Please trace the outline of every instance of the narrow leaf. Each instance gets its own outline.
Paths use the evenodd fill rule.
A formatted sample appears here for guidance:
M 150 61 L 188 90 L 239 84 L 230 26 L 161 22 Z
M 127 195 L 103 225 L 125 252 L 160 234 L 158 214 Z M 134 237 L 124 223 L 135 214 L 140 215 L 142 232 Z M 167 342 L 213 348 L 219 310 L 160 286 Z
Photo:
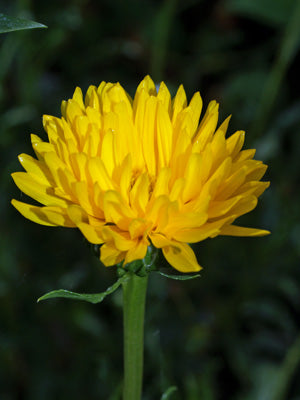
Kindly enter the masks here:
M 120 278 L 111 286 L 104 292 L 95 294 L 76 293 L 74 292 L 62 289 L 52 291 L 44 295 L 37 300 L 37 302 L 40 302 L 41 300 L 45 300 L 53 298 L 59 298 L 57 297 L 86 301 L 94 304 L 102 302 L 104 298 L 108 295 L 112 293 L 124 282 L 127 278 L 126 274 Z
M 0 33 L 4 33 L 13 31 L 26 29 L 41 28 L 48 28 L 45 25 L 32 21 L 21 18 L 8 16 L 0 13 Z
M 177 275 L 167 274 L 160 271 L 155 271 L 161 275 L 170 279 L 181 281 L 184 281 L 194 279 L 200 277 L 200 274 L 195 274 Z
M 170 399 L 171 394 L 178 390 L 176 386 L 172 386 L 170 387 L 165 391 L 161 397 L 161 400 L 166 400 Z

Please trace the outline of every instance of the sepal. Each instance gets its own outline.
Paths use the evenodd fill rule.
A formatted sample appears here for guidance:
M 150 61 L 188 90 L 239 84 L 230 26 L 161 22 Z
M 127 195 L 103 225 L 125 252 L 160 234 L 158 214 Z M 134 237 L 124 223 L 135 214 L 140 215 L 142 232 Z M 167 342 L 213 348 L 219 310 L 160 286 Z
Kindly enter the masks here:
M 148 246 L 147 252 L 144 258 L 140 260 L 133 261 L 130 263 L 124 265 L 121 263 L 117 265 L 118 275 L 121 276 L 124 272 L 122 271 L 128 271 L 142 277 L 145 276 L 152 271 L 156 271 L 157 267 L 155 266 L 155 262 L 157 258 L 158 252 L 158 248 L 157 250 L 154 246 L 150 245 L 151 246 Z

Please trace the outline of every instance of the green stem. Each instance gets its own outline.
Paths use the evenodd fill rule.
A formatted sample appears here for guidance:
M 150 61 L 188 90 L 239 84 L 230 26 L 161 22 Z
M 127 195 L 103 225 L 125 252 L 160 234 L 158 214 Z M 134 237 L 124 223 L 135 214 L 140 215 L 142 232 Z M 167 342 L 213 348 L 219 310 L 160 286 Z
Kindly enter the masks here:
M 128 273 L 128 278 L 123 283 L 123 301 L 124 345 L 124 379 L 123 400 L 140 400 L 142 392 L 143 366 L 144 336 L 144 319 L 146 295 L 148 276 L 140 277 L 133 273 Z

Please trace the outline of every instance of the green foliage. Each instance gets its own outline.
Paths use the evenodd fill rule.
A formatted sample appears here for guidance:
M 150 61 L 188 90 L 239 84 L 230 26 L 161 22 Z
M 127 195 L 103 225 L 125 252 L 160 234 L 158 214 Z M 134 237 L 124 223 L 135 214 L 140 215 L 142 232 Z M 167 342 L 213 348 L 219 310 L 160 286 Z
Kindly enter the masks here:
M 105 291 L 101 293 L 94 294 L 78 293 L 63 289 L 55 290 L 48 293 L 42 296 L 38 300 L 38 302 L 49 299 L 58 298 L 67 298 L 69 299 L 85 301 L 90 303 L 95 304 L 102 302 L 107 295 L 111 294 L 117 290 L 122 283 L 128 278 L 124 275 L 120 278 L 111 286 Z
M 48 28 L 44 25 L 33 21 L 25 20 L 27 19 L 13 17 L 6 15 L 0 13 L 0 33 L 5 33 L 13 31 L 21 30 L 25 29 L 42 28 Z
M 299 178 L 300 164 L 299 37 L 295 11 L 299 1 L 231 0 L 212 2 L 207 0 L 167 1 L 94 1 L 76 0 L 69 2 L 53 1 L 10 1 L 0 12 L 44 22 L 50 29 L 20 31 L 16 34 L 0 35 L 0 108 L 1 188 L 0 207 L 1 227 L 0 256 L 0 400 L 28 399 L 32 400 L 99 399 L 120 400 L 122 384 L 122 298 L 120 290 L 115 291 L 108 300 L 95 307 L 85 302 L 52 301 L 36 304 L 35 299 L 56 287 L 63 287 L 70 291 L 97 293 L 115 283 L 116 269 L 104 267 L 91 253 L 77 230 L 41 227 L 23 219 L 9 204 L 12 197 L 26 201 L 11 180 L 10 173 L 21 169 L 16 156 L 23 152 L 34 155 L 30 145 L 30 132 L 45 138 L 42 127 L 42 114 L 60 115 L 60 101 L 71 97 L 76 84 L 86 90 L 89 84 L 99 84 L 101 80 L 121 82 L 132 96 L 140 79 L 150 71 L 156 80 L 163 78 L 174 93 L 180 83 L 184 84 L 188 97 L 200 89 L 205 105 L 214 98 L 220 102 L 221 119 L 232 113 L 228 134 L 238 129 L 246 129 L 246 148 L 257 148 L 257 157 L 270 165 L 266 178 L 272 185 L 262 197 L 256 210 L 238 222 L 243 225 L 268 229 L 273 233 L 268 237 L 254 239 L 219 237 L 193 246 L 202 267 L 201 278 L 183 283 L 151 272 L 147 299 L 144 400 L 159 399 L 166 388 L 176 385 L 179 389 L 170 396 L 174 400 L 298 400 L 300 395 L 299 341 L 300 325 L 300 191 Z M 272 103 L 262 115 L 265 92 L 274 70 L 278 71 Z M 162 256 L 156 262 L 166 267 Z

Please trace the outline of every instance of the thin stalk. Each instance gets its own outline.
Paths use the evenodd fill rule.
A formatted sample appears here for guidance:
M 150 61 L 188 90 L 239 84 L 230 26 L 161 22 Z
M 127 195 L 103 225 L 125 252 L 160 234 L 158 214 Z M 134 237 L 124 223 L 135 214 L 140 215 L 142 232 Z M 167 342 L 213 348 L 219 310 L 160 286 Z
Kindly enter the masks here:
M 143 368 L 144 338 L 144 320 L 146 296 L 148 276 L 140 277 L 133 273 L 128 273 L 128 279 L 122 284 L 123 288 L 123 313 L 124 335 L 124 377 L 123 400 L 140 400 L 142 392 Z

